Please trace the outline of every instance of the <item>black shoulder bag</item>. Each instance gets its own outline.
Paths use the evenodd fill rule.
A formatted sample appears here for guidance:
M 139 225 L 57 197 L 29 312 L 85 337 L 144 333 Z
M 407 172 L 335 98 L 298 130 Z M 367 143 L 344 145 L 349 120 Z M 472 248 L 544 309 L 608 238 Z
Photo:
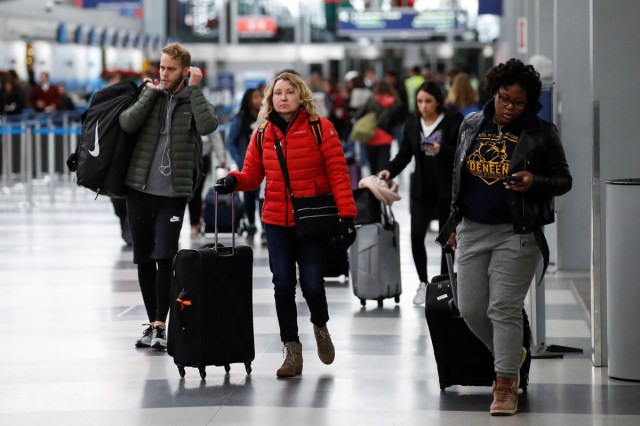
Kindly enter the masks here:
M 333 194 L 309 197 L 295 197 L 291 189 L 289 176 L 280 141 L 276 138 L 275 143 L 275 147 L 287 190 L 293 206 L 293 212 L 295 220 L 295 227 L 298 238 L 316 238 L 329 240 L 334 237 L 337 232 L 339 223 L 339 218 L 338 211 Z

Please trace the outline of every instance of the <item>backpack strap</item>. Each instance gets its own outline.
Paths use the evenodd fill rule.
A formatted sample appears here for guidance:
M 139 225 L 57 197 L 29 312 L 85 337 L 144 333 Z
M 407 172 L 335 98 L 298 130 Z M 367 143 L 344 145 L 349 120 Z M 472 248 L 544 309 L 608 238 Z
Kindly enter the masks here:
M 311 115 L 309 118 L 309 122 L 312 134 L 316 140 L 319 146 L 320 145 L 322 144 L 322 131 L 320 117 L 317 115 Z
M 269 123 L 268 121 L 263 121 L 260 125 L 257 131 L 257 138 L 256 143 L 261 157 L 262 155 L 262 150 L 264 138 L 264 133 L 266 128 Z
M 311 130 L 312 135 L 320 146 L 322 142 L 322 131 L 320 117 L 317 115 L 311 115 L 309 118 L 309 122 Z M 264 133 L 269 122 L 267 121 L 262 122 L 257 130 L 257 137 L 256 142 L 261 157 L 264 138 Z

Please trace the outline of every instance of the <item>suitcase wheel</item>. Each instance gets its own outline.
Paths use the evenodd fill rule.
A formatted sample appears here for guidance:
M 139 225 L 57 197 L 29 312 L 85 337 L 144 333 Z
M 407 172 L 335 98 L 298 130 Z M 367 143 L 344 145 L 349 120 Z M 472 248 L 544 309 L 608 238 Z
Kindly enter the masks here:
M 225 364 L 224 367 L 226 373 L 229 373 L 230 369 L 230 365 L 229 364 Z
M 247 375 L 250 375 L 252 371 L 251 363 L 250 362 L 246 362 L 245 364 L 245 368 Z
M 206 367 L 204 366 L 198 366 L 199 374 L 200 372 L 200 377 L 203 379 L 205 379 L 206 375 Z
M 396 302 L 394 303 L 398 303 L 400 302 L 400 298 L 399 296 L 395 296 L 394 301 Z
M 363 307 L 367 306 L 366 305 L 366 300 L 364 299 L 360 299 L 360 302 Z
M 183 365 L 179 365 L 177 366 L 179 373 L 180 377 L 183 378 L 185 377 L 185 367 Z
M 377 300 L 378 304 L 378 308 L 382 308 L 383 306 L 383 299 L 381 298 Z

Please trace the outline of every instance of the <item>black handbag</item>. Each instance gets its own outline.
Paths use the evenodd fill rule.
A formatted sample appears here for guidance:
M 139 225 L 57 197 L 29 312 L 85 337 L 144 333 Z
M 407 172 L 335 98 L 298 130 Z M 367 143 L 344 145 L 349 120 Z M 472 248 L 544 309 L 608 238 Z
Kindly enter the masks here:
M 275 146 L 278 158 L 285 182 L 293 207 L 296 231 L 298 238 L 317 238 L 329 240 L 335 236 L 338 230 L 339 222 L 339 218 L 338 211 L 333 194 L 309 197 L 298 197 L 294 196 L 291 190 L 290 181 L 287 167 L 279 140 L 276 139 Z
M 358 213 L 354 223 L 357 225 L 361 225 L 382 222 L 382 213 L 381 202 L 374 195 L 370 189 L 365 187 L 366 188 L 359 188 L 353 191 L 355 201 Z

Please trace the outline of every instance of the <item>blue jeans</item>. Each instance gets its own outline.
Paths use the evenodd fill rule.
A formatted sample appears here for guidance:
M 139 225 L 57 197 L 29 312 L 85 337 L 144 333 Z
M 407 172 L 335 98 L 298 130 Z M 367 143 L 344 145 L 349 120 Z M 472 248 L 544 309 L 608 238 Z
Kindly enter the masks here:
M 296 263 L 298 264 L 302 294 L 305 299 L 310 311 L 312 323 L 319 327 L 324 326 L 329 319 L 327 302 L 323 278 L 328 249 L 328 242 L 309 238 L 298 239 L 294 227 L 287 227 L 265 224 L 270 268 L 273 275 L 274 295 L 282 343 L 294 341 L 299 342 L 298 328 L 297 324 L 296 289 L 297 280 L 296 271 Z

